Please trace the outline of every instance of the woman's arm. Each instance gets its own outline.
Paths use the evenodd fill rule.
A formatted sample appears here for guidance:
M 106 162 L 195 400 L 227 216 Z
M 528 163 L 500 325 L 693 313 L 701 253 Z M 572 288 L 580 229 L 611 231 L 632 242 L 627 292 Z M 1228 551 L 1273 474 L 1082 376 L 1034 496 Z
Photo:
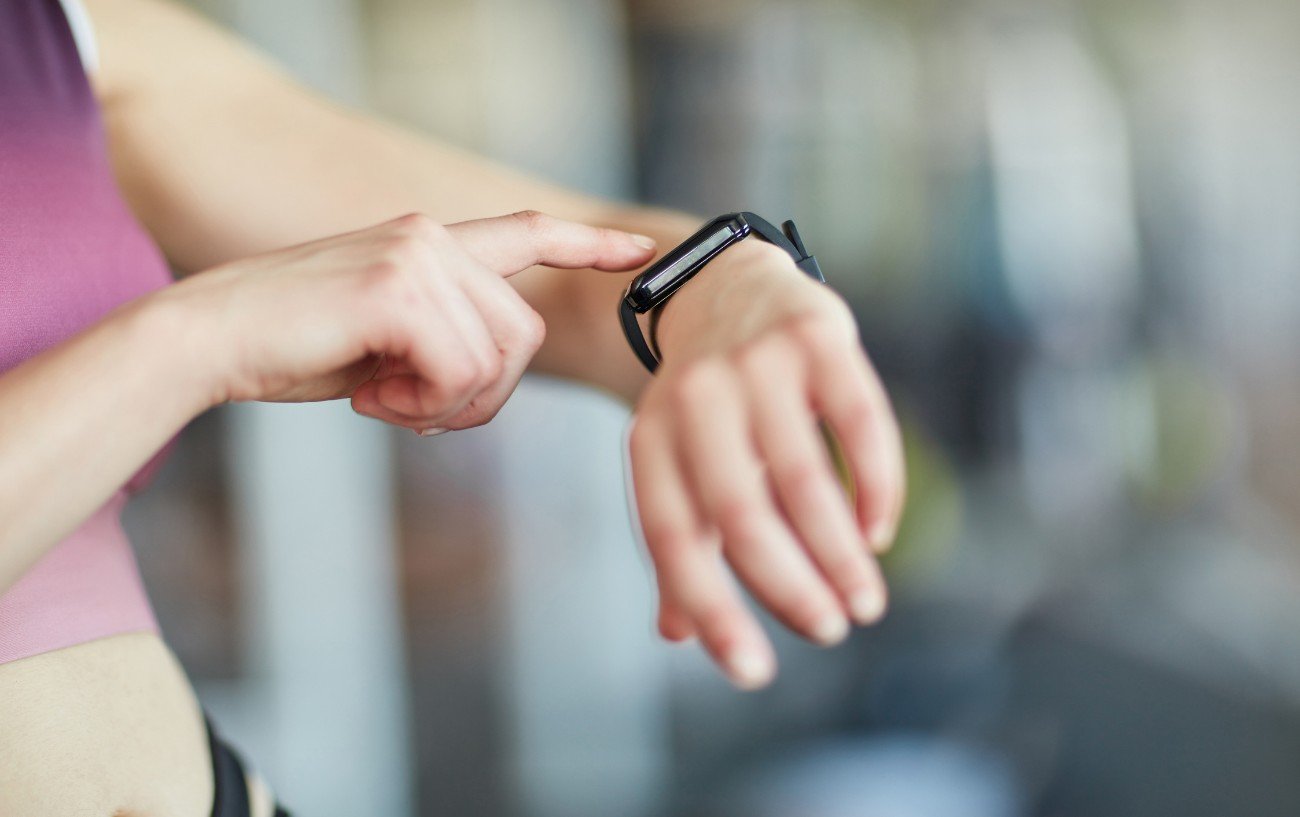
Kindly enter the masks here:
M 871 550 L 886 547 L 894 535 L 903 502 L 902 446 L 888 401 L 861 348 L 853 318 L 837 295 L 803 277 L 780 251 L 756 241 L 730 249 L 681 290 L 663 310 L 659 336 L 666 358 L 655 379 L 648 378 L 620 335 L 614 307 L 630 275 L 531 270 L 510 282 L 545 322 L 548 336 L 533 360 L 535 368 L 597 385 L 638 403 L 631 453 L 641 520 L 660 582 L 660 629 L 670 638 L 696 636 L 741 685 L 760 685 L 775 671 L 771 647 L 730 583 L 725 568 L 733 570 L 757 598 L 793 629 L 823 644 L 843 638 L 850 618 L 864 624 L 881 615 L 886 591 Z M 333 105 L 298 86 L 229 36 L 192 14 L 160 0 L 92 0 L 88 4 L 101 39 L 102 67 L 98 82 L 119 175 L 134 207 L 180 269 L 189 270 L 414 210 L 444 222 L 502 212 L 543 210 L 558 217 L 647 235 L 665 250 L 695 231 L 696 218 L 613 204 L 558 188 Z M 852 508 L 845 502 L 817 430 L 826 423 L 843 445 L 858 489 Z M 519 217 L 526 228 L 544 235 L 555 222 L 526 214 Z
M 0 376 L 0 524 L 0 594 L 52 545 L 75 529 L 175 433 L 211 403 L 210 385 L 196 365 L 190 330 L 170 312 L 144 301 L 121 308 L 92 328 Z
M 225 264 L 123 306 L 74 337 L 0 375 L 0 594 L 46 550 L 77 526 L 190 419 L 218 402 L 251 400 L 302 401 L 350 397 L 355 410 L 410 429 L 461 428 L 485 422 L 504 403 L 542 339 L 541 320 L 503 280 L 536 264 L 623 270 L 644 262 L 647 251 L 626 235 L 555 221 L 540 238 L 513 216 L 441 226 L 422 216 L 406 216 L 377 226 Z

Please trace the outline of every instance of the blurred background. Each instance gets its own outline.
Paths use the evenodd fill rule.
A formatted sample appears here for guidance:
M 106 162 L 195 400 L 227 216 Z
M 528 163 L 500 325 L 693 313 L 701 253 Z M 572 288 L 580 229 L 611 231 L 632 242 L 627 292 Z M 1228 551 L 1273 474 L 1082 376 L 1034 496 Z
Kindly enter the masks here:
M 855 305 L 867 347 L 889 384 L 907 432 L 912 497 L 901 539 L 886 563 L 895 602 L 887 621 L 829 652 L 777 635 L 783 674 L 768 692 L 734 693 L 692 646 L 672 648 L 654 638 L 650 573 L 629 532 L 622 482 L 624 407 L 564 383 L 530 380 L 490 427 L 428 440 L 390 433 L 338 406 L 227 408 L 196 421 L 163 476 L 127 518 L 165 631 L 217 717 L 300 815 L 527 817 L 960 817 L 1300 814 L 1300 73 L 1300 6 L 1289 0 L 283 0 L 202 0 L 200 10 L 247 36 L 306 82 L 344 101 L 585 190 L 712 215 L 741 208 L 797 220 L 832 282 Z

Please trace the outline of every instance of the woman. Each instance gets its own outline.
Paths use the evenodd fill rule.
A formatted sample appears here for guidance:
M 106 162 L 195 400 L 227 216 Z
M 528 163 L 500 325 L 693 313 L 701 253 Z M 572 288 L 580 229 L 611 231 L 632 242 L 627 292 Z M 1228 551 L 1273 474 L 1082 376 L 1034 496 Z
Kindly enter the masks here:
M 818 643 L 831 644 L 883 613 L 886 591 L 873 555 L 893 538 L 904 498 L 900 444 L 888 402 L 862 351 L 850 313 L 835 294 L 801 275 L 782 251 L 753 240 L 729 249 L 664 306 L 656 330 L 664 365 L 650 378 L 621 338 L 613 308 L 634 271 L 695 230 L 698 218 L 612 205 L 540 183 L 320 101 L 202 20 L 158 0 L 0 0 L 0 771 L 0 814 L 140 815 L 271 814 L 272 800 L 256 781 L 248 791 L 234 756 L 209 733 L 186 679 L 159 637 L 116 515 L 147 476 L 146 464 L 193 416 L 228 400 L 348 400 L 362 414 L 429 436 L 490 421 L 528 367 L 601 386 L 637 404 L 630 456 L 641 522 L 660 585 L 660 631 L 673 641 L 696 637 L 737 686 L 761 687 L 776 671 L 770 644 L 739 596 L 728 569 L 786 625 Z M 858 488 L 855 503 L 845 502 L 817 431 L 821 421 L 839 437 Z

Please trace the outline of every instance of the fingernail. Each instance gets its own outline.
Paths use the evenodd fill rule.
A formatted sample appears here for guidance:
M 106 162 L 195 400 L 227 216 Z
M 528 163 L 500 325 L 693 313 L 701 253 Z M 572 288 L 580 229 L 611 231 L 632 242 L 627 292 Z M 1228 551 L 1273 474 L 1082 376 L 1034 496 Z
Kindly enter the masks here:
M 443 428 L 428 428 L 419 432 L 419 436 L 424 437 L 433 437 L 444 433 L 450 429 Z
M 860 625 L 866 625 L 874 623 L 883 615 L 885 607 L 885 599 L 883 594 L 873 590 L 864 588 L 855 592 L 850 598 L 849 602 L 850 612 L 855 622 Z
M 653 239 L 647 236 L 639 234 L 629 234 L 630 237 L 635 244 L 645 249 L 652 250 L 656 248 L 657 242 Z
M 868 544 L 875 553 L 882 553 L 888 550 L 894 541 L 896 533 L 892 524 L 887 520 L 878 520 L 871 529 L 868 538 Z
M 815 624 L 812 630 L 812 636 L 817 643 L 824 646 L 831 646 L 839 643 L 847 636 L 849 629 L 849 624 L 843 616 L 837 613 L 828 613 Z
M 770 662 L 756 652 L 741 649 L 733 653 L 726 662 L 728 673 L 735 684 L 744 690 L 753 690 L 764 686 L 770 682 L 774 673 Z

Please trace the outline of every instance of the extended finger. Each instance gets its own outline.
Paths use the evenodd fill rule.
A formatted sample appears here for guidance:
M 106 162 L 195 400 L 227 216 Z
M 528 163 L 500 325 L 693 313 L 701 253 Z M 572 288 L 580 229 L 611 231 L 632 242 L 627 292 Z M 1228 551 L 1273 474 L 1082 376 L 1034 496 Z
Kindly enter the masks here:
M 863 535 L 855 523 L 847 497 L 835 474 L 813 412 L 807 400 L 803 364 L 795 350 L 770 342 L 751 354 L 745 378 L 754 418 L 755 436 L 768 468 L 769 479 L 776 491 L 787 518 L 855 621 L 863 625 L 879 619 L 886 602 L 885 585 L 877 564 L 868 552 Z
M 690 619 L 690 629 L 699 635 L 703 646 L 737 686 L 752 689 L 767 684 L 775 673 L 775 656 L 766 636 L 729 581 L 719 558 L 716 534 L 704 528 L 689 494 L 668 428 L 638 419 L 630 436 L 630 455 L 634 494 L 646 548 L 654 562 L 661 592 L 661 602 Z
M 839 337 L 836 328 L 823 324 L 806 324 L 801 330 L 810 353 L 810 398 L 818 413 L 826 419 L 842 448 L 855 483 L 858 522 L 872 548 L 878 552 L 886 550 L 895 537 L 905 498 L 905 470 L 900 432 L 888 396 L 856 339 Z
M 777 510 L 752 440 L 751 423 L 743 397 L 743 387 L 725 365 L 696 364 L 693 370 L 679 376 L 679 403 L 676 421 L 681 430 L 677 448 L 694 494 L 708 524 L 716 526 L 723 535 L 723 549 L 731 565 L 756 598 L 792 629 L 821 644 L 833 644 L 846 636 L 848 624 L 839 603 Z
M 538 264 L 563 268 L 593 268 L 609 271 L 624 271 L 634 269 L 646 263 L 654 253 L 654 243 L 650 239 L 613 229 L 597 227 L 559 219 L 531 210 L 503 216 L 448 225 L 447 229 L 468 252 L 486 266 L 503 276 L 509 276 Z

